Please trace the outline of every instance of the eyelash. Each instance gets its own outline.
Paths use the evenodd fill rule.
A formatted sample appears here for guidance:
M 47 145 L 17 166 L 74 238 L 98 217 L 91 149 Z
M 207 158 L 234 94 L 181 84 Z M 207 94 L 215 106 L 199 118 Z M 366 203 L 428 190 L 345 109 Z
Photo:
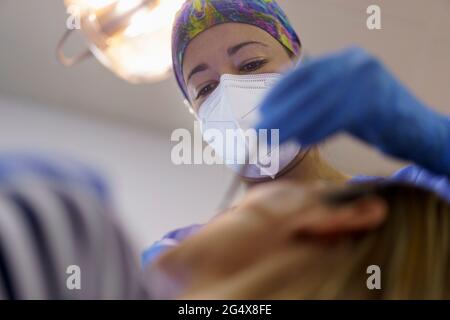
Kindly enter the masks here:
M 239 72 L 244 73 L 249 73 L 257 70 L 269 62 L 265 59 L 260 59 L 262 60 L 257 60 L 249 62 L 245 64 L 239 68 Z M 197 100 L 202 97 L 207 95 L 211 92 L 217 87 L 217 83 L 210 83 L 201 89 L 198 94 L 196 98 L 196 100 Z M 246 69 L 246 67 L 256 64 L 251 70 Z M 205 90 L 209 88 L 211 90 Z M 213 88 L 211 87 L 214 86 Z
M 268 62 L 266 59 L 261 59 L 259 60 L 255 60 L 247 63 L 240 67 L 239 71 L 242 73 L 247 72 L 251 72 L 255 71 L 259 69 L 263 66 Z M 246 69 L 246 67 L 256 64 L 256 66 L 252 68 L 251 69 L 251 70 Z
M 213 91 L 214 91 L 214 90 L 217 86 L 217 84 L 215 83 L 211 83 L 207 85 L 200 90 L 196 98 L 196 100 L 197 100 L 203 96 L 207 95 L 208 94 Z M 210 88 L 210 90 L 209 92 L 205 92 L 205 89 L 207 89 Z M 215 87 L 211 89 L 212 86 L 214 86 Z

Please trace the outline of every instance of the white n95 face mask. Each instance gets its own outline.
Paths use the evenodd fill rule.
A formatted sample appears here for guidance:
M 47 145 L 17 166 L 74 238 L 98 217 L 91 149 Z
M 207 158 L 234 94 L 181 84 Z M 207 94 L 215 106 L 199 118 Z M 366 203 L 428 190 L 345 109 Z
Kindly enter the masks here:
M 280 79 L 282 75 L 273 73 L 274 74 L 243 75 L 222 75 L 218 86 L 205 101 L 201 106 L 198 113 L 198 117 L 201 122 L 201 129 L 204 140 L 213 148 L 215 152 L 224 162 L 228 166 L 245 178 L 256 179 L 262 179 L 273 178 L 293 161 L 301 151 L 301 147 L 295 143 L 288 143 L 278 146 L 279 137 L 278 131 L 258 132 L 254 129 L 259 119 L 259 112 L 258 108 L 264 97 L 268 92 Z M 271 136 L 271 146 L 267 144 L 267 135 Z M 243 164 L 247 164 L 244 174 L 241 169 Z

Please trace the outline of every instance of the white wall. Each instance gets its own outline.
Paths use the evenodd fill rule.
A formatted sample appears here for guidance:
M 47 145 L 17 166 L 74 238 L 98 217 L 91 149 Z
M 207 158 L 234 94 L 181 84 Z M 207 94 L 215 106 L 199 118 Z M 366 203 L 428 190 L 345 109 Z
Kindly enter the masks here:
M 28 102 L 15 100 L 0 96 L 0 152 L 30 150 L 41 152 L 57 153 L 72 156 L 94 166 L 104 172 L 110 183 L 124 224 L 132 234 L 136 245 L 141 250 L 163 235 L 174 228 L 205 221 L 210 218 L 222 196 L 227 183 L 230 179 L 229 173 L 221 167 L 193 166 L 184 166 L 178 167 L 172 164 L 170 157 L 171 146 L 170 137 L 122 125 L 95 120 Z

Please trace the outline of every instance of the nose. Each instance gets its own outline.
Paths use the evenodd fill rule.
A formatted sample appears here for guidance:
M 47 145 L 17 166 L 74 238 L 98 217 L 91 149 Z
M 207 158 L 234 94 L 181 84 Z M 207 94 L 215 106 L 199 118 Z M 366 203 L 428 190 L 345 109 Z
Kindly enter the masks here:
M 222 63 L 217 69 L 217 73 L 219 74 L 219 77 L 221 77 L 225 74 L 237 75 L 239 74 L 239 70 L 235 67 L 231 61 L 227 61 L 226 63 Z

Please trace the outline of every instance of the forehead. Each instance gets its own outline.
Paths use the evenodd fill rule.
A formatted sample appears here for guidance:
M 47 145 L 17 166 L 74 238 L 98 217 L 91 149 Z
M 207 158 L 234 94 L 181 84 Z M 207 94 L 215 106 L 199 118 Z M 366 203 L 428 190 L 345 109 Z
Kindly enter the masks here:
M 262 42 L 270 47 L 283 47 L 280 43 L 268 33 L 262 29 L 252 25 L 240 23 L 223 23 L 215 26 L 201 33 L 190 42 L 185 52 L 183 63 L 183 73 L 186 78 L 186 73 L 195 66 L 201 63 L 214 63 L 225 57 L 229 47 L 243 42 L 252 41 Z

